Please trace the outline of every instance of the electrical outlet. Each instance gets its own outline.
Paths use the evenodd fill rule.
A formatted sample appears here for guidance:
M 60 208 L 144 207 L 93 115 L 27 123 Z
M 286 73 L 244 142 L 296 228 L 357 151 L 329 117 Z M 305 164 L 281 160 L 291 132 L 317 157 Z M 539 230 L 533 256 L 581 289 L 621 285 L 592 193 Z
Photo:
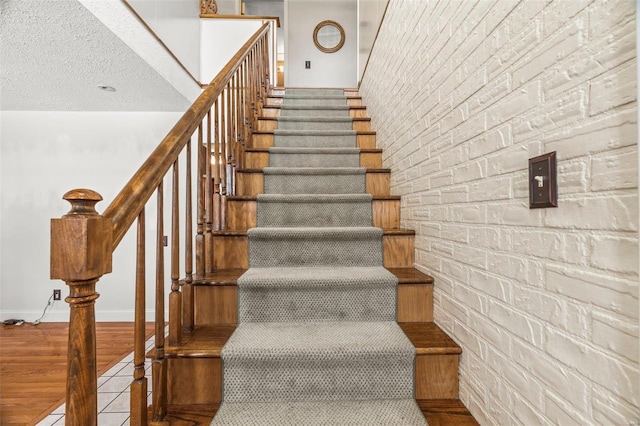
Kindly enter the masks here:
M 59 289 L 54 289 L 53 292 L 53 299 L 54 301 L 58 301 L 61 300 L 61 290 Z

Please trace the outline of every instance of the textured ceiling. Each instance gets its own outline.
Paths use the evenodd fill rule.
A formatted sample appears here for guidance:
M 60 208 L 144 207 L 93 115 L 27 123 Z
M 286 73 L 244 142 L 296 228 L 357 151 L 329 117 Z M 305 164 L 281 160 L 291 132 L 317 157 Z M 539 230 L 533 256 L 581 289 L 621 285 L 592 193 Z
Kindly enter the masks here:
M 76 0 L 0 0 L 0 110 L 106 111 L 185 111 L 191 103 L 128 46 Z M 116 88 L 116 92 L 107 92 L 99 90 L 97 85 L 107 85 Z

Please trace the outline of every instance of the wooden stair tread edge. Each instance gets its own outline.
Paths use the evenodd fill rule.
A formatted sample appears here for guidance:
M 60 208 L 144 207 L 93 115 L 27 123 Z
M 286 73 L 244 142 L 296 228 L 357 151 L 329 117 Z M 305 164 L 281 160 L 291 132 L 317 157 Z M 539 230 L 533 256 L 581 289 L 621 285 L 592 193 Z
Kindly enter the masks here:
M 382 153 L 383 151 L 382 149 L 372 148 L 360 148 L 360 153 Z M 268 153 L 270 148 L 246 148 L 245 151 L 246 152 Z
M 427 421 L 430 426 L 480 426 L 466 407 L 459 399 L 447 399 L 445 400 L 416 400 L 417 405 L 421 410 Z M 167 408 L 167 416 L 165 420 L 169 421 L 171 425 L 180 426 L 208 426 L 219 409 L 219 404 L 181 405 L 183 404 L 169 404 Z
M 165 347 L 165 356 L 171 358 L 190 358 L 194 357 L 201 358 L 205 357 L 212 358 L 219 358 L 223 347 L 236 329 L 236 325 L 210 325 L 206 326 L 198 326 L 191 332 L 183 333 L 181 343 L 177 345 L 171 345 L 167 344 Z
M 171 358 L 186 358 L 201 357 L 220 358 L 221 350 L 235 330 L 236 325 L 211 325 L 207 326 L 198 326 L 193 332 L 183 333 L 181 343 L 177 345 L 165 345 L 165 356 Z M 433 322 L 425 322 L 423 323 L 398 323 L 403 332 L 415 347 L 417 355 L 458 355 L 462 353 L 461 347 L 454 342 L 448 335 Z M 152 356 L 156 350 L 150 350 L 147 356 Z
M 262 106 L 263 111 L 265 109 L 282 109 L 282 105 L 274 104 L 266 104 Z M 365 110 L 367 106 L 361 105 L 348 105 L 349 109 L 354 110 Z M 318 106 L 315 108 L 319 109 L 323 109 L 322 106 Z
M 263 169 L 261 168 L 241 168 L 243 169 L 238 169 L 237 168 L 236 173 L 246 173 L 248 174 L 252 173 L 256 174 L 263 173 Z M 369 173 L 390 173 L 391 171 L 390 169 L 386 168 L 366 168 L 366 172 Z
M 397 323 L 416 349 L 416 355 L 458 355 L 462 353 L 462 348 L 439 327 L 434 322 L 412 323 L 402 323 Z
M 225 197 L 227 201 L 257 201 L 257 196 L 240 196 L 236 195 L 234 196 L 227 196 Z M 373 195 L 373 201 L 392 200 L 392 201 L 397 200 L 401 200 L 401 196 L 395 195 Z
M 464 404 L 458 399 L 445 399 L 443 400 L 436 399 L 432 400 L 415 400 L 430 426 L 479 426 L 479 424 Z
M 266 98 L 283 99 L 285 95 L 275 94 L 270 94 L 266 96 L 268 97 Z M 346 99 L 362 99 L 362 97 L 358 95 L 359 96 L 345 96 Z
M 255 134 L 262 135 L 273 135 L 275 130 L 274 129 L 270 130 L 257 130 L 257 129 L 252 131 L 252 134 L 257 135 Z M 375 131 L 356 130 L 356 135 L 371 135 L 375 136 L 376 135 L 376 131 Z M 265 119 L 269 119 L 269 117 L 265 117 Z
M 217 270 L 211 273 L 205 274 L 205 276 L 194 281 L 191 285 L 220 286 L 236 286 L 239 277 L 246 272 L 246 269 L 238 268 L 232 269 L 223 269 Z
M 236 268 L 238 269 L 221 269 L 205 275 L 202 279 L 195 280 L 191 285 L 212 286 L 233 286 L 237 285 L 237 280 L 247 269 Z M 414 268 L 386 268 L 399 279 L 399 284 L 433 285 L 434 278 Z
M 398 229 L 382 229 L 383 235 L 388 236 L 415 236 L 415 230 L 411 229 L 406 229 L 400 228 Z M 223 236 L 246 237 L 247 235 L 247 230 L 219 230 L 217 231 L 212 231 L 212 236 Z
M 422 272 L 415 268 L 386 268 L 393 274 L 398 278 L 400 283 L 405 284 L 434 284 L 434 278 Z
M 264 116 L 260 116 L 259 115 L 258 120 L 271 121 L 277 121 L 279 117 L 272 117 Z M 348 117 L 350 118 L 354 121 L 371 121 L 371 118 L 369 117 Z
M 167 404 L 167 414 L 164 420 L 172 426 L 209 426 L 220 406 L 219 404 L 194 404 L 190 405 L 182 404 Z M 150 410 L 148 418 L 153 418 Z

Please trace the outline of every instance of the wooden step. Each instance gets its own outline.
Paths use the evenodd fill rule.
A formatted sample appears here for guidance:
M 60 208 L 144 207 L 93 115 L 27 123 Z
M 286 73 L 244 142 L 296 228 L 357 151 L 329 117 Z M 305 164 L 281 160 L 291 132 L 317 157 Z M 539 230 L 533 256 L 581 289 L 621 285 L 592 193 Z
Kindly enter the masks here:
M 282 105 L 284 97 L 283 95 L 279 95 L 271 94 L 266 100 L 264 107 L 271 107 L 278 106 Z M 362 99 L 360 96 L 347 95 L 346 101 L 348 106 L 363 106 Z
M 273 130 L 277 129 L 278 122 L 276 117 L 263 117 L 258 117 L 257 130 L 262 131 Z M 371 119 L 367 117 L 354 117 L 352 129 L 356 131 L 371 131 Z
M 168 404 L 220 404 L 222 400 L 222 367 L 221 350 L 235 329 L 235 325 L 213 325 L 211 326 L 197 326 L 192 333 L 184 333 L 182 341 L 179 345 L 165 346 L 166 361 L 171 372 L 168 378 Z M 416 355 L 414 371 L 415 397 L 420 400 L 458 399 L 458 365 L 461 348 L 432 321 L 422 323 L 399 323 L 400 327 L 415 347 Z
M 416 356 L 414 369 L 415 379 L 415 398 L 423 400 L 438 399 L 458 399 L 459 395 L 458 376 L 459 356 L 463 350 L 452 339 L 433 322 L 424 323 L 399 323 L 402 330 L 416 348 Z
M 199 326 L 216 325 L 224 324 L 229 325 L 237 324 L 238 320 L 237 301 L 237 279 L 247 270 L 242 268 L 217 270 L 194 283 L 194 301 L 195 324 Z M 416 323 L 433 321 L 433 278 L 411 267 L 403 268 L 386 268 L 398 278 L 397 309 L 397 321 L 405 323 Z
M 251 143 L 251 147 L 256 148 L 268 148 L 274 146 L 274 129 L 270 130 L 259 130 L 253 132 Z M 376 132 L 372 131 L 358 131 L 356 138 L 356 147 L 363 149 L 376 149 Z
M 257 202 L 255 196 L 231 196 L 225 198 L 225 218 L 226 222 L 224 228 L 231 230 L 245 230 L 256 227 L 256 216 Z M 372 204 L 373 222 L 373 226 L 385 229 L 397 229 L 400 225 L 400 197 L 388 195 L 386 196 L 374 196 Z
M 282 87 L 278 87 L 276 88 L 272 88 L 269 93 L 267 97 L 284 97 L 286 88 Z M 344 88 L 343 91 L 344 94 L 347 98 L 352 97 L 359 97 L 359 92 L 357 88 Z
M 479 426 L 479 424 L 463 403 L 458 399 L 434 399 L 432 400 L 418 400 L 416 401 L 427 421 L 429 426 Z
M 247 148 L 245 151 L 245 167 L 252 169 L 267 167 L 269 166 L 269 148 Z M 360 149 L 360 161 L 359 166 L 362 167 L 376 169 L 382 168 L 382 149 Z
M 233 230 L 213 231 L 213 261 L 214 269 L 225 269 L 248 268 L 248 239 L 246 231 Z M 387 268 L 396 268 L 413 267 L 414 261 L 414 249 L 415 231 L 404 229 L 385 229 L 382 242 L 384 265 Z
M 245 196 L 255 196 L 264 192 L 264 177 L 262 169 L 238 169 L 236 176 L 236 195 Z M 366 170 L 366 192 L 375 196 L 380 195 L 382 196 L 390 194 L 390 169 L 381 169 L 371 168 Z
M 262 117 L 267 118 L 276 118 L 280 116 L 281 109 L 281 105 L 268 105 L 263 107 L 262 112 Z M 361 105 L 357 106 L 353 105 L 349 105 L 349 116 L 353 118 L 363 118 L 367 117 L 366 107 Z
M 430 426 L 479 426 L 479 424 L 462 402 L 458 399 L 443 399 L 441 400 L 418 400 L 416 401 L 429 425 Z M 171 404 L 168 409 L 168 414 L 166 420 L 173 426 L 209 426 L 219 407 L 219 404 L 207 405 L 185 405 Z

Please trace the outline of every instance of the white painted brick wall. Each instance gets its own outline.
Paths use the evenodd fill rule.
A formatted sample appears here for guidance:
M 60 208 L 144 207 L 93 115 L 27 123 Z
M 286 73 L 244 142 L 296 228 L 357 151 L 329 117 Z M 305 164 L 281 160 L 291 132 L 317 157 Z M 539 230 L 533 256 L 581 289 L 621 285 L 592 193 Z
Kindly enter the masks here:
M 435 277 L 435 321 L 463 347 L 460 378 L 461 398 L 482 424 L 626 425 L 639 420 L 638 223 L 637 105 L 635 3 L 631 0 L 483 0 L 451 1 L 391 0 L 360 89 L 378 135 L 378 146 L 384 149 L 384 166 L 392 169 L 392 193 L 402 195 L 402 225 L 416 230 L 416 266 Z M 528 206 L 528 159 L 549 151 L 558 151 L 559 208 L 529 210 Z

